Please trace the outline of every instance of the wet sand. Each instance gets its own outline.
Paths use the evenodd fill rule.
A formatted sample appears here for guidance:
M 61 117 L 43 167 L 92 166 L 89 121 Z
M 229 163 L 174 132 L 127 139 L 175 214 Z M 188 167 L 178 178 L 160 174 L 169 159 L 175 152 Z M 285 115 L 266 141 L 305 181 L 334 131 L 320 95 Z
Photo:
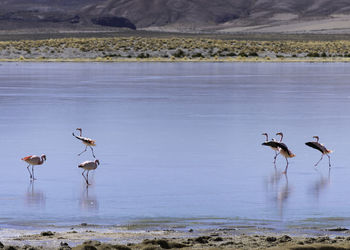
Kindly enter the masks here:
M 145 231 L 147 230 L 125 230 L 99 229 L 95 230 L 83 227 L 76 230 L 73 229 L 65 231 L 50 231 L 34 232 L 22 230 L 9 230 L 8 235 L 1 237 L 1 241 L 0 248 L 9 249 L 118 249 L 174 249 L 178 248 L 191 249 L 350 249 L 350 234 L 346 228 L 336 228 L 325 230 L 314 235 L 298 235 L 268 232 L 264 230 L 252 230 L 248 228 L 236 229 L 194 230 L 191 229 L 187 231 L 165 230 Z

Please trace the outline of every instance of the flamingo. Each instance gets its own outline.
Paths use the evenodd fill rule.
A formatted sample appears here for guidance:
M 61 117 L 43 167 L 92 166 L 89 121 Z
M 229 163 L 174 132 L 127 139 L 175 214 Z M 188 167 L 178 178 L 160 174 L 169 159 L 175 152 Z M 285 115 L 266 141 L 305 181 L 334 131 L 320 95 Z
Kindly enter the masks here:
M 286 160 L 287 164 L 284 172 L 282 173 L 287 174 L 288 164 L 289 166 L 288 158 L 292 158 L 295 157 L 295 153 L 294 155 L 289 149 L 286 144 L 282 143 L 283 135 L 283 133 L 281 132 L 275 134 L 281 136 L 280 140 L 281 141 L 276 143 L 280 150 L 280 154 L 284 156 Z
M 80 131 L 80 136 L 75 135 L 73 131 L 72 135 L 75 137 L 80 140 L 86 145 L 85 150 L 78 154 L 79 157 L 82 153 L 83 153 L 87 151 L 87 147 L 91 147 L 90 148 L 92 152 L 93 157 L 96 158 L 94 154 L 94 152 L 92 146 L 96 146 L 95 142 L 96 141 L 89 138 L 83 137 L 82 136 L 82 129 L 80 128 L 75 129 L 79 131 Z
M 280 142 L 274 141 L 269 141 L 262 144 L 265 145 L 272 147 L 279 148 L 279 150 L 280 154 L 284 156 L 286 160 L 287 164 L 284 172 L 282 173 L 287 174 L 288 164 L 289 166 L 288 158 L 292 158 L 295 157 L 295 153 L 294 155 L 289 149 L 286 144 L 282 143 L 283 135 L 283 134 L 284 133 L 280 132 L 275 135 L 280 135 L 281 137 Z
M 329 160 L 329 168 L 331 167 L 330 158 L 329 154 L 332 153 L 332 150 L 328 150 L 323 144 L 319 143 L 319 137 L 317 136 L 313 136 L 314 139 L 316 139 L 316 141 L 308 142 L 305 143 L 306 145 L 318 150 L 319 150 L 322 154 L 321 158 L 315 165 L 316 168 L 317 166 L 321 160 L 322 160 L 324 155 L 328 155 L 327 156 Z
M 88 174 L 90 170 L 95 170 L 100 163 L 99 160 L 96 159 L 95 161 L 86 161 L 82 163 L 77 167 L 82 168 L 85 170 L 82 172 L 82 176 L 83 176 L 85 180 L 87 185 L 90 185 L 88 181 Z M 87 172 L 86 177 L 84 174 L 86 170 Z
M 279 152 L 279 148 L 274 144 L 275 140 L 273 138 L 270 142 L 268 139 L 268 134 L 266 133 L 262 133 L 262 135 L 266 136 L 266 140 L 263 144 L 262 142 L 262 145 L 267 146 L 268 146 L 273 150 L 275 151 L 274 162 L 273 162 L 275 166 L 276 162 L 276 159 L 279 154 L 280 154 Z
M 46 155 L 44 154 L 39 157 L 40 156 L 34 155 L 28 156 L 21 159 L 22 160 L 28 163 L 27 169 L 30 175 L 30 179 L 33 180 L 35 180 L 34 175 L 34 165 L 42 165 L 46 159 Z M 29 167 L 32 166 L 32 171 L 30 171 Z

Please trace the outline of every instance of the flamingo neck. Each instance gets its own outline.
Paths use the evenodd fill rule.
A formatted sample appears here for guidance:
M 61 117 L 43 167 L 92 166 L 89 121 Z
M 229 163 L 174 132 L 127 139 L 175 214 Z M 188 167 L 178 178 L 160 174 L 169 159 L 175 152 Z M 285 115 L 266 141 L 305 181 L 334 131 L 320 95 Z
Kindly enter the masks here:
M 268 134 L 264 134 L 266 137 L 266 142 L 268 142 Z
M 283 134 L 280 134 L 281 137 L 279 142 L 281 143 L 283 139 Z

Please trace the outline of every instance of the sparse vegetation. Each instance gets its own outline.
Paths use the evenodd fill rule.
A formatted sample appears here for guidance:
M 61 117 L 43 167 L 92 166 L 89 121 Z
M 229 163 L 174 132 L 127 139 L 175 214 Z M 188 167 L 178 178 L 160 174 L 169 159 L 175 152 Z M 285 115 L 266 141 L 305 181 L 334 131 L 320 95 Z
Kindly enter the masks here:
M 183 60 L 211 60 L 215 61 L 246 60 L 300 60 L 304 59 L 311 60 L 336 60 L 349 61 L 350 41 L 254 41 L 224 40 L 207 38 L 169 37 L 164 38 L 146 37 L 119 37 L 117 38 L 72 38 L 37 40 L 5 41 L 0 42 L 0 60 L 19 60 L 23 61 L 34 60 L 98 60 L 106 60 L 110 61 L 121 60 L 168 60 L 172 61 Z
M 181 58 L 185 56 L 185 52 L 183 50 L 179 49 L 172 55 L 175 57 Z
M 319 53 L 317 52 L 310 52 L 312 53 L 308 53 L 307 56 L 310 57 L 320 57 Z
M 144 52 L 141 53 L 136 57 L 141 59 L 148 58 L 151 56 L 147 53 L 142 53 Z
M 192 58 L 202 58 L 205 57 L 201 54 L 203 53 L 198 52 L 196 54 L 195 52 L 192 56 Z

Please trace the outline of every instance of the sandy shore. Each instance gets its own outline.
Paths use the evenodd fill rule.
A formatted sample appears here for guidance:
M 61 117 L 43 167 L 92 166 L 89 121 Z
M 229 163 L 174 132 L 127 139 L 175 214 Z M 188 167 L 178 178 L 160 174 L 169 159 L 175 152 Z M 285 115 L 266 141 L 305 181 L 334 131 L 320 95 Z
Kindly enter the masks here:
M 6 235 L 1 236 L 1 241 L 0 248 L 11 249 L 93 249 L 143 249 L 147 250 L 156 249 L 173 249 L 177 248 L 192 249 L 350 249 L 350 235 L 347 229 L 342 228 L 338 228 L 326 231 L 321 235 L 307 236 L 267 232 L 263 230 L 239 229 L 192 230 L 187 231 L 165 230 L 154 231 L 140 230 L 126 230 L 100 229 L 94 230 L 90 228 L 80 228 L 76 230 L 48 231 L 37 232 L 11 229 L 7 231 Z

